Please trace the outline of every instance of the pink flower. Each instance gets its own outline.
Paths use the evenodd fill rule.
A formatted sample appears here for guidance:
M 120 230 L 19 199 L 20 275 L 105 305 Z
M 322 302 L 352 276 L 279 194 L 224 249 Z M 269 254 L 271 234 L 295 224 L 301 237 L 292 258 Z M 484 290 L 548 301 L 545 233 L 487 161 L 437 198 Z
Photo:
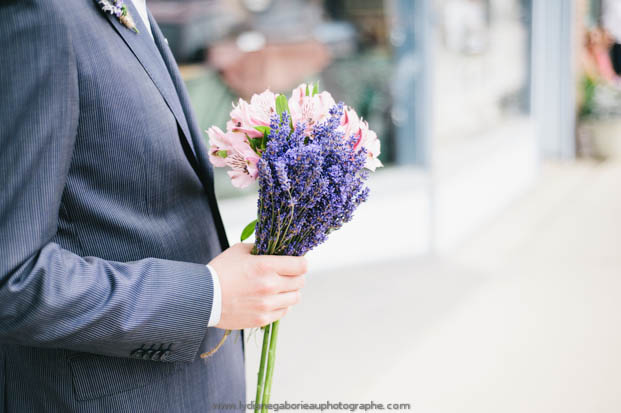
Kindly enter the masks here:
M 257 164 L 260 158 L 249 145 L 248 139 L 244 133 L 229 131 L 225 132 L 214 126 L 207 131 L 210 139 L 210 145 L 209 156 L 210 160 L 215 167 L 228 167 L 232 169 L 227 173 L 231 179 L 234 186 L 240 188 L 246 187 L 258 178 L 258 171 Z
M 341 121 L 342 129 L 344 133 L 344 140 L 354 136 L 356 140 L 354 147 L 355 150 L 365 149 L 367 153 L 367 159 L 365 167 L 370 170 L 375 171 L 377 167 L 384 166 L 378 158 L 380 154 L 380 142 L 375 132 L 369 129 L 367 122 L 360 118 L 352 108 L 346 107 Z
M 310 136 L 313 126 L 318 123 L 323 121 L 329 117 L 329 110 L 336 104 L 330 93 L 325 91 L 311 96 L 306 94 L 307 89 L 310 91 L 314 87 L 303 83 L 293 90 L 292 95 L 288 102 L 292 121 L 294 128 L 299 121 L 306 124 L 306 134 Z
M 251 138 L 262 137 L 263 133 L 256 130 L 255 126 L 269 126 L 271 117 L 275 112 L 275 104 L 276 96 L 269 89 L 259 94 L 254 94 L 249 103 L 242 99 L 239 99 L 238 104 L 233 106 L 233 110 L 230 113 L 231 120 L 227 124 L 228 131 L 242 132 Z
M 227 165 L 225 159 L 228 155 L 228 153 L 231 148 L 231 144 L 225 133 L 217 126 L 213 126 L 206 131 L 209 137 L 209 142 L 210 146 L 209 153 L 209 158 L 214 167 L 223 167 Z
M 239 170 L 229 170 L 227 173 L 231 180 L 232 185 L 237 188 L 244 188 L 251 184 L 255 180 L 247 174 Z
M 362 131 L 362 137 L 360 147 L 365 149 L 367 153 L 367 158 L 365 166 L 368 170 L 375 171 L 379 167 L 383 166 L 382 162 L 378 158 L 380 154 L 380 142 L 375 132 L 369 129 L 367 123 L 363 122 L 366 126 L 366 131 Z

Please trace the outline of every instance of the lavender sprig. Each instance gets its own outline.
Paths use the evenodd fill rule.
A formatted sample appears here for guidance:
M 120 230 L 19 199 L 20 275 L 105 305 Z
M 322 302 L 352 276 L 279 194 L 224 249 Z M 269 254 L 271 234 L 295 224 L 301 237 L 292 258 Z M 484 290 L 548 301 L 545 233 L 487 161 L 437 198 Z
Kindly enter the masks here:
M 134 21 L 128 9 L 123 0 L 96 0 L 104 12 L 115 16 L 123 25 L 136 33 L 139 33 Z

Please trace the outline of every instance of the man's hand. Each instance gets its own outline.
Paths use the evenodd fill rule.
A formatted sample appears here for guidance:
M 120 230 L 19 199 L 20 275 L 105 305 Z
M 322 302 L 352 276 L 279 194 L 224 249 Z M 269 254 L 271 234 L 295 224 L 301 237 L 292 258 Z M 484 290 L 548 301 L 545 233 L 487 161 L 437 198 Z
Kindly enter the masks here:
M 222 295 L 222 309 L 220 321 L 215 327 L 225 329 L 240 329 L 264 326 L 283 317 L 289 308 L 300 301 L 300 290 L 304 285 L 307 268 L 306 258 L 301 257 L 279 256 L 255 256 L 250 254 L 253 244 L 244 244 L 238 243 L 223 252 L 212 260 L 209 264 L 218 274 Z

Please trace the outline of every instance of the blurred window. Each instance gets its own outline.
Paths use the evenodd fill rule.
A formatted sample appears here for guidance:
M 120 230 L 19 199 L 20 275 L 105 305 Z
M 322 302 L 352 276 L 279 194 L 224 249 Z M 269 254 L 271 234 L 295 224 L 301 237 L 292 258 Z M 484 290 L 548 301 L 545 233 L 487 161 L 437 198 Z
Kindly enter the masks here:
M 223 127 L 232 101 L 239 97 L 248 98 L 253 94 L 268 88 L 276 92 L 289 92 L 300 83 L 319 80 L 321 89 L 329 90 L 337 101 L 341 100 L 352 106 L 366 119 L 382 140 L 382 159 L 386 164 L 392 161 L 391 83 L 392 53 L 389 38 L 391 15 L 390 1 L 375 0 L 240 0 L 149 1 L 149 7 L 162 28 L 180 65 L 202 128 L 214 124 Z
M 525 118 L 529 115 L 530 85 L 530 2 L 522 0 L 437 0 L 432 2 L 434 6 L 435 18 L 432 53 L 433 59 L 433 90 L 434 138 L 439 150 L 449 145 L 471 141 L 508 122 Z

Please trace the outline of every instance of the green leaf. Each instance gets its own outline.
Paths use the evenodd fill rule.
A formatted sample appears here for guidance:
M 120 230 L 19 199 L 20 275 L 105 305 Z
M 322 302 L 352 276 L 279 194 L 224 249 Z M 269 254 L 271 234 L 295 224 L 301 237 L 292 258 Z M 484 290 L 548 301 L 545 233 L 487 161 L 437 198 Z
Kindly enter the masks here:
M 222 158 L 226 158 L 228 154 L 226 150 L 218 150 L 216 153 L 216 155 Z
M 260 155 L 259 151 L 262 150 L 266 149 L 266 145 L 268 138 L 268 137 L 271 132 L 271 128 L 268 126 L 255 126 L 254 128 L 260 132 L 264 134 L 262 138 L 253 138 L 257 140 L 253 149 Z
M 261 142 L 260 142 L 262 138 L 248 138 L 248 141 L 249 145 L 253 151 L 257 152 L 257 147 L 260 146 Z
M 306 89 L 305 94 L 306 96 L 310 96 L 310 93 L 309 86 L 310 85 L 306 84 Z
M 313 90 L 312 96 L 313 96 L 319 93 L 319 81 L 316 81 L 314 85 Z
M 281 117 L 282 120 L 282 115 L 285 111 L 288 115 L 290 112 L 288 105 L 287 97 L 281 94 L 276 98 L 276 110 L 277 112 Z
M 249 238 L 253 233 L 254 233 L 257 222 L 256 218 L 244 228 L 241 234 L 241 240 L 242 242 Z
M 271 131 L 271 128 L 268 126 L 255 126 L 254 128 L 258 131 L 263 133 L 265 138 L 266 137 L 267 137 Z

